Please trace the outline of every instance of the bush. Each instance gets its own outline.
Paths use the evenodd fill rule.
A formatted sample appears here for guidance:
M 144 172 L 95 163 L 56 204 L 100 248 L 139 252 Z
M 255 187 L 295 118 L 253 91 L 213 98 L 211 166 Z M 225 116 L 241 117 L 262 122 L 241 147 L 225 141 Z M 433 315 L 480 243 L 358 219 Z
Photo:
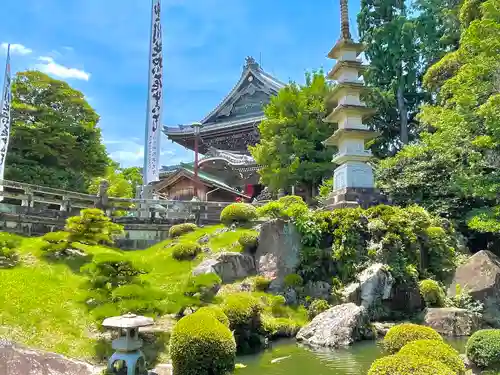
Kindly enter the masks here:
M 284 283 L 286 287 L 295 288 L 303 286 L 304 282 L 301 276 L 297 274 L 290 274 L 284 277 Z
M 261 327 L 260 313 L 263 310 L 259 300 L 248 293 L 235 293 L 227 297 L 222 306 L 223 311 L 229 319 L 230 325 L 230 329 L 233 330 L 239 353 L 248 353 L 261 348 L 262 344 L 259 334 Z
M 265 277 L 261 276 L 257 276 L 253 278 L 253 282 L 255 290 L 258 291 L 264 292 L 269 288 L 271 281 L 271 280 Z
M 460 375 L 465 375 L 465 366 L 463 360 L 459 357 L 459 353 L 449 345 L 439 340 L 416 340 L 418 341 L 413 341 L 407 344 L 399 351 L 398 355 L 404 355 L 409 356 L 414 355 L 431 359 L 442 363 L 454 371 L 455 374 Z
M 239 223 L 241 224 L 253 221 L 257 218 L 257 210 L 253 205 L 245 203 L 234 203 L 225 207 L 222 211 L 220 216 L 220 220 L 223 224 L 228 225 L 235 223 Z
M 254 252 L 256 250 L 258 243 L 258 237 L 256 234 L 250 233 L 245 233 L 240 236 L 238 240 L 239 244 L 243 247 L 244 251 Z
M 212 306 L 208 306 L 202 307 L 196 311 L 196 314 L 204 313 L 205 314 L 209 314 L 211 315 L 221 323 L 227 327 L 229 328 L 230 323 L 228 318 L 220 307 L 215 305 L 210 305 Z
M 271 338 L 282 338 L 295 337 L 300 328 L 299 324 L 293 320 L 289 318 L 278 318 L 271 316 L 265 313 L 262 317 L 262 329 L 265 335 Z
M 202 251 L 201 247 L 198 243 L 194 242 L 183 242 L 177 244 L 173 246 L 172 250 L 172 254 L 173 258 L 179 261 L 192 260 Z
M 198 228 L 196 224 L 192 223 L 185 223 L 181 224 L 173 225 L 169 230 L 169 237 L 171 238 L 175 238 L 187 233 L 195 231 Z
M 316 316 L 321 313 L 327 310 L 331 307 L 327 301 L 321 299 L 317 299 L 312 302 L 308 309 L 308 316 L 311 320 Z
M 288 220 L 289 219 L 295 219 L 309 211 L 308 210 L 308 207 L 302 199 L 302 198 L 298 196 L 291 195 L 280 198 L 278 201 L 273 201 L 269 202 L 263 206 L 258 208 L 257 212 L 259 217 L 279 218 Z
M 41 246 L 41 250 L 48 254 L 54 254 L 61 253 L 67 250 L 70 244 L 69 241 L 69 232 L 57 231 L 56 232 L 52 232 L 45 234 L 41 239 L 47 243 Z
M 104 244 L 113 244 L 115 237 L 123 233 L 123 226 L 112 222 L 110 218 L 106 216 L 102 210 L 93 208 L 91 209 L 85 209 L 80 212 L 80 216 L 71 217 L 67 219 L 65 229 L 69 234 L 69 242 L 81 242 L 89 245 Z
M 190 277 L 187 282 L 184 290 L 184 294 L 191 297 L 196 297 L 200 300 L 206 302 L 210 302 L 219 290 L 222 283 L 221 278 L 217 274 L 213 273 L 209 273 Z
M 427 280 L 422 280 L 419 284 L 419 289 L 422 296 L 425 302 L 428 307 L 444 307 L 446 297 L 444 292 L 440 285 L 436 281 L 429 279 L 425 279 Z
M 468 340 L 466 346 L 466 357 L 479 367 L 483 368 L 500 366 L 500 329 L 486 329 L 475 332 Z
M 284 208 L 283 204 L 277 201 L 271 201 L 262 206 L 257 209 L 257 213 L 259 217 L 278 218 L 282 217 L 282 212 Z
M 173 330 L 170 340 L 170 354 L 173 366 L 173 375 L 224 375 L 233 371 L 235 363 L 236 347 L 234 339 L 230 330 L 211 315 L 203 312 L 193 314 L 182 318 L 176 325 Z
M 377 360 L 372 364 L 368 372 L 368 375 L 455 375 L 457 374 L 445 365 L 437 361 L 421 356 L 391 355 Z
M 16 266 L 19 261 L 19 257 L 15 249 L 20 245 L 21 241 L 17 236 L 7 233 L 0 233 L 0 268 L 11 268 Z
M 409 323 L 405 323 L 390 328 L 383 340 L 383 345 L 386 350 L 391 353 L 395 353 L 408 343 L 417 340 L 443 340 L 441 336 L 432 328 Z
M 283 204 L 285 207 L 294 204 L 305 204 L 305 203 L 302 198 L 302 197 L 295 195 L 287 195 L 278 199 L 278 202 Z

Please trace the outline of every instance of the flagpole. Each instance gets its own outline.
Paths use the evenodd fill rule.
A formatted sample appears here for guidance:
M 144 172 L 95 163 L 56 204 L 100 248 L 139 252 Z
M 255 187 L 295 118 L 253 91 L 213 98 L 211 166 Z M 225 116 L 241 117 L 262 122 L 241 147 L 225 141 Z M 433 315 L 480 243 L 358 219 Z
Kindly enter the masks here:
M 7 45 L 7 55 L 2 96 L 0 102 L 0 181 L 4 181 L 5 165 L 9 142 L 10 135 L 11 119 L 11 81 L 10 58 L 10 44 Z M 3 192 L 3 182 L 0 186 L 0 192 Z M 1 202 L 4 198 L 2 194 L 0 197 Z

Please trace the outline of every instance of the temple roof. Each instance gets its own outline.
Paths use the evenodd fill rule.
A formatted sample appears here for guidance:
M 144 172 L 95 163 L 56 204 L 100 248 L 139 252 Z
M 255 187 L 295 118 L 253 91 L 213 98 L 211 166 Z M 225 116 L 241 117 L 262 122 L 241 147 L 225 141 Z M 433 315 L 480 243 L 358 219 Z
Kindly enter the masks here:
M 264 118 L 263 107 L 269 103 L 271 97 L 277 94 L 279 90 L 285 86 L 285 84 L 264 71 L 256 61 L 251 57 L 247 57 L 243 70 L 239 80 L 227 96 L 209 113 L 201 120 L 202 127 L 200 131 L 201 134 L 214 133 L 218 133 L 222 130 L 226 131 L 231 128 L 240 128 L 246 125 L 254 125 L 260 123 Z M 164 132 L 170 139 L 175 140 L 180 136 L 194 136 L 194 129 L 189 125 L 179 125 L 174 127 L 168 126 L 164 126 Z

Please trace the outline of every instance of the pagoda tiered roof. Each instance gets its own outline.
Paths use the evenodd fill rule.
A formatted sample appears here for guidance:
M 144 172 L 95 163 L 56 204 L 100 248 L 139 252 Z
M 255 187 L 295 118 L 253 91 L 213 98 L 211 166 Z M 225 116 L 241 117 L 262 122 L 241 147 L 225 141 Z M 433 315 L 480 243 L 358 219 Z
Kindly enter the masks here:
M 239 80 L 227 96 L 209 113 L 201 121 L 199 152 L 205 154 L 211 147 L 227 149 L 231 151 L 240 151 L 247 152 L 246 145 L 255 143 L 258 139 L 258 132 L 257 127 L 265 118 L 263 109 L 269 102 L 272 96 L 276 95 L 285 84 L 263 70 L 253 58 L 248 57 Z M 163 130 L 169 139 L 190 149 L 194 149 L 194 128 L 189 124 L 174 126 L 165 126 Z

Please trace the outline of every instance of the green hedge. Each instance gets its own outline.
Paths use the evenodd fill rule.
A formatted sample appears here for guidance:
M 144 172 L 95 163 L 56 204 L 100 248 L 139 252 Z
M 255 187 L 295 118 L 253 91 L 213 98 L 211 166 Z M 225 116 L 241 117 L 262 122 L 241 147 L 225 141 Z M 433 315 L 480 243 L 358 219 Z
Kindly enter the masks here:
M 300 275 L 296 274 L 290 274 L 285 276 L 284 281 L 285 286 L 288 287 L 294 288 L 303 286 L 304 282 L 302 277 Z
M 221 323 L 210 313 L 197 312 L 181 319 L 174 328 L 170 340 L 170 355 L 172 360 L 173 370 L 173 375 L 225 375 L 233 371 L 235 363 L 236 345 L 232 333 L 225 325 Z
M 422 280 L 419 284 L 420 293 L 422 296 L 425 302 L 428 307 L 443 307 L 445 303 L 445 299 L 446 297 L 444 292 L 439 283 L 434 280 L 426 279 L 427 280 Z
M 475 332 L 468 340 L 466 347 L 466 354 L 469 360 L 478 366 L 483 368 L 490 367 L 496 367 L 500 366 L 500 329 L 486 329 Z
M 395 353 L 408 343 L 417 340 L 443 340 L 441 336 L 432 328 L 409 323 L 405 323 L 390 328 L 383 340 L 383 345 L 386 350 L 391 353 Z
M 466 369 L 463 360 L 459 357 L 459 353 L 449 345 L 442 341 L 438 340 L 416 340 L 418 341 L 413 341 L 405 345 L 398 353 L 398 355 L 404 355 L 408 356 L 415 355 L 428 358 L 442 363 L 454 371 L 455 374 L 460 375 L 464 375 Z
M 222 211 L 220 216 L 220 220 L 223 224 L 227 225 L 231 225 L 233 223 L 239 223 L 241 224 L 251 222 L 257 218 L 257 210 L 253 205 L 245 203 L 234 203 L 225 207 Z
M 456 373 L 442 363 L 423 356 L 413 356 L 399 355 L 400 354 L 384 357 L 375 361 L 371 366 L 368 372 L 368 375 L 456 375 Z
M 192 242 L 183 242 L 177 244 L 173 246 L 172 251 L 172 255 L 174 259 L 181 261 L 194 259 L 201 251 L 201 247 L 198 243 Z
M 258 291 L 264 292 L 268 289 L 270 285 L 272 280 L 267 278 L 263 276 L 255 276 L 253 280 L 255 290 Z
M 196 311 L 196 314 L 204 313 L 205 314 L 209 314 L 211 315 L 220 322 L 227 327 L 229 327 L 230 323 L 228 318 L 220 307 L 215 305 L 210 305 L 212 306 L 208 306 L 202 307 Z
M 196 224 L 192 223 L 182 223 L 184 224 L 173 225 L 169 230 L 169 237 L 171 238 L 175 238 L 187 233 L 195 231 L 198 227 Z
M 308 308 L 308 316 L 311 321 L 314 317 L 327 310 L 331 307 L 327 301 L 321 299 L 317 299 L 312 302 Z

